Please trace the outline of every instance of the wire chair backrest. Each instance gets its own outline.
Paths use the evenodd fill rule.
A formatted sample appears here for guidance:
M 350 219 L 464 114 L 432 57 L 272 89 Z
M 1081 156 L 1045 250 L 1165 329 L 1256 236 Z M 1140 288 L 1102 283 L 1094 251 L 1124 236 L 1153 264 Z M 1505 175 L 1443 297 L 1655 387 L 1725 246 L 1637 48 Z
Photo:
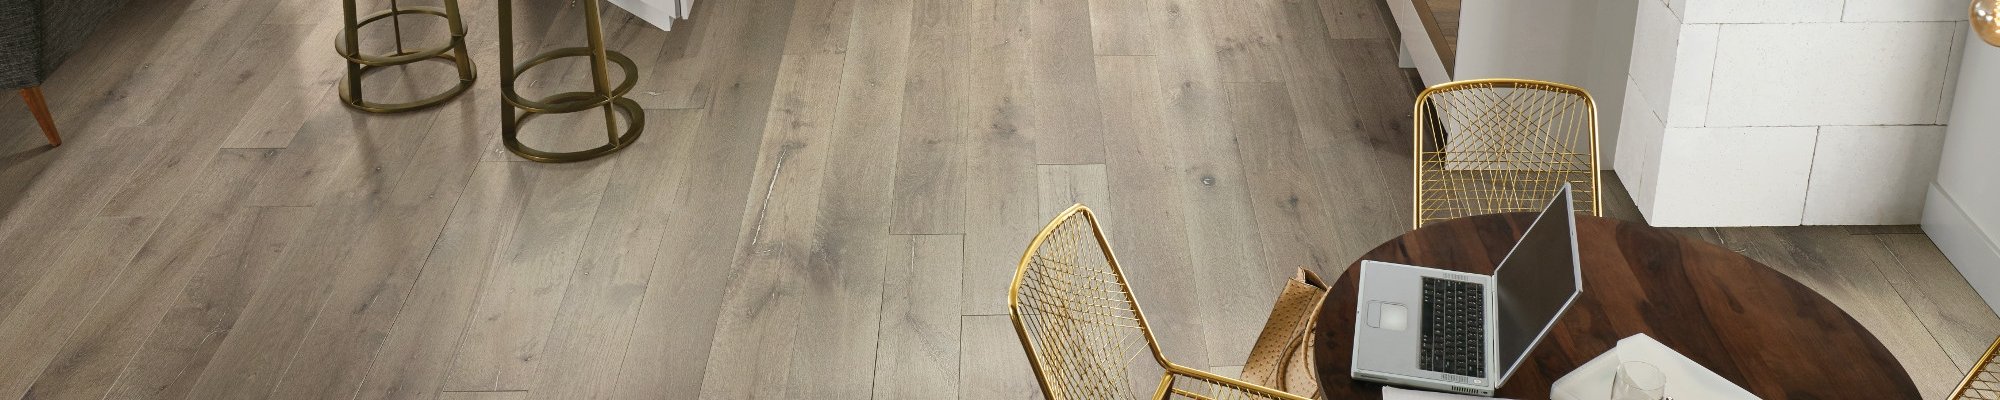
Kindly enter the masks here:
M 1156 343 L 1093 215 L 1083 205 L 1075 205 L 1057 216 L 1037 235 L 1020 261 L 1009 295 L 1011 316 L 1044 391 L 1050 399 L 1132 399 L 1144 397 L 1140 388 L 1146 377 L 1155 377 L 1169 363 L 1161 356 Z M 1135 358 L 1152 356 L 1154 363 L 1135 363 Z
M 1996 338 L 1983 355 L 1978 359 L 1977 363 L 1948 398 L 1952 400 L 1971 399 L 1980 399 L 1989 400 L 2000 399 L 2000 360 L 1994 360 L 1995 353 L 2000 350 L 2000 338 Z
M 1445 83 L 1420 92 L 1414 107 L 1414 226 L 1465 216 L 1503 212 L 1540 211 L 1564 183 L 1572 183 L 1578 213 L 1601 215 L 1596 120 L 1594 104 L 1586 90 L 1558 83 L 1516 79 L 1483 79 Z

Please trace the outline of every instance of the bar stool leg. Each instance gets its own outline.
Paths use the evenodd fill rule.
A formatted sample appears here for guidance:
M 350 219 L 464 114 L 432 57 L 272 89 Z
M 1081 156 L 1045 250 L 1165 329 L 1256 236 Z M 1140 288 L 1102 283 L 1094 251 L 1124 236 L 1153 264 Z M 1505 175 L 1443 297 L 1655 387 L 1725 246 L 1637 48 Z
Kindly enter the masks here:
M 517 65 L 514 61 L 511 0 L 498 0 L 501 82 L 503 105 L 502 137 L 504 145 L 513 153 L 531 161 L 556 163 L 589 160 L 616 152 L 630 146 L 640 137 L 644 128 L 644 112 L 636 102 L 624 97 L 636 83 L 638 70 L 635 63 L 627 56 L 607 49 L 603 39 L 599 0 L 579 0 L 584 4 L 588 46 L 563 48 L 536 55 Z M 606 125 L 606 144 L 590 149 L 568 152 L 543 151 L 525 145 L 518 140 L 519 126 L 538 115 L 580 112 L 601 107 Z M 516 82 L 520 73 L 547 62 L 567 57 L 589 57 L 592 77 L 592 90 L 585 92 L 564 92 L 537 99 L 527 99 L 518 94 Z M 609 65 L 616 63 L 623 71 L 624 80 L 615 86 L 610 82 Z M 627 125 L 622 133 L 617 123 L 618 115 L 623 115 Z
M 355 0 L 343 0 L 343 29 L 335 39 L 335 50 L 346 62 L 347 74 L 341 82 L 340 94 L 344 104 L 355 109 L 377 113 L 391 113 L 417 110 L 441 104 L 465 92 L 476 79 L 476 72 L 465 42 L 466 30 L 462 22 L 456 0 L 442 0 L 443 7 L 401 7 L 396 0 L 390 0 L 390 9 L 359 17 Z M 364 76 L 387 67 L 410 64 L 427 60 L 437 60 L 454 63 L 459 76 L 459 82 L 450 89 L 418 100 L 396 103 L 385 103 L 366 100 L 362 89 Z M 448 44 L 432 48 L 411 51 L 404 47 L 400 20 L 403 15 L 428 15 L 444 18 L 448 24 L 451 37 Z M 395 52 L 387 55 L 361 54 L 359 30 L 367 24 L 388 19 L 392 26 Z

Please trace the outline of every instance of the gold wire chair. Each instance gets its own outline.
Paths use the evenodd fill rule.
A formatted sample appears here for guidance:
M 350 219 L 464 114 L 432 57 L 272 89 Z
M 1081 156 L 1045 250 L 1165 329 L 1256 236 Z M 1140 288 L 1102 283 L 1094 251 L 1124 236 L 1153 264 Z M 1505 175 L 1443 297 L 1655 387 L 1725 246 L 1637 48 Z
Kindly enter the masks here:
M 2000 350 L 2000 337 L 1996 337 L 1994 342 L 1979 359 L 1975 366 L 1953 392 L 1948 399 L 2000 399 L 2000 363 L 1994 360 L 1996 350 Z
M 1077 203 L 1056 216 L 1033 240 L 1021 259 L 1009 293 L 1010 314 L 1044 394 L 1051 400 L 1084 399 L 1136 399 L 1143 389 L 1133 383 L 1149 381 L 1146 367 L 1164 370 L 1152 398 L 1309 400 L 1299 396 L 1168 362 L 1157 344 L 1095 218 L 1087 207 Z M 1158 366 L 1133 364 L 1134 359 L 1149 353 Z
M 1558 83 L 1518 79 L 1481 79 L 1446 83 L 1430 87 L 1418 95 L 1414 109 L 1414 228 L 1432 222 L 1479 214 L 1540 210 L 1564 183 L 1572 183 L 1577 212 L 1601 215 L 1596 112 L 1590 95 L 1581 88 Z

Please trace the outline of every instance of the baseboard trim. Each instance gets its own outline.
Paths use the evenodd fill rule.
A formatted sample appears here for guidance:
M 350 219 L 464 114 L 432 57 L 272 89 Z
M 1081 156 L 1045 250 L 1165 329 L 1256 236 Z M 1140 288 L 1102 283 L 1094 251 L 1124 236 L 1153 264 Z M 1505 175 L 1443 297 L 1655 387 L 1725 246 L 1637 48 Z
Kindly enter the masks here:
M 1922 220 L 1924 231 L 1988 304 L 1991 308 L 2000 309 L 2000 245 L 1986 228 L 2000 229 L 2000 227 L 1980 227 L 1944 188 L 1932 183 L 1929 188 Z

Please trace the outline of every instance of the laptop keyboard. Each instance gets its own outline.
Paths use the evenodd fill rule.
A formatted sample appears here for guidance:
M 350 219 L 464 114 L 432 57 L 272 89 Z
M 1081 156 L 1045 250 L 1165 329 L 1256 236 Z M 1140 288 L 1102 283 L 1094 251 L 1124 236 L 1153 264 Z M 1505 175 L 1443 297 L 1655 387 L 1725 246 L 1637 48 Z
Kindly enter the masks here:
M 1484 296 L 1482 285 L 1470 282 L 1424 277 L 1423 282 L 1423 294 L 1419 367 L 1424 370 L 1473 377 L 1485 377 L 1484 352 Z

